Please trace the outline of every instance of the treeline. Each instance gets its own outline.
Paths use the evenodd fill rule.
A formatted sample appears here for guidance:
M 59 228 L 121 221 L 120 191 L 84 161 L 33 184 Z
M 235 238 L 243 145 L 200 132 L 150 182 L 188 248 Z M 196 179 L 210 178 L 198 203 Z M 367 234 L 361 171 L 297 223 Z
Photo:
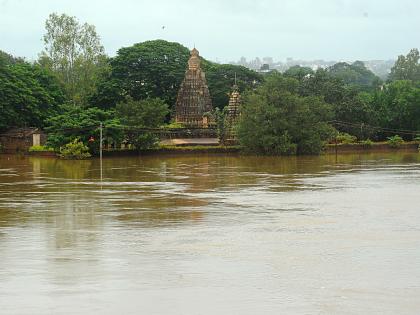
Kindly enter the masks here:
M 122 48 L 111 58 L 106 55 L 94 26 L 80 23 L 76 18 L 65 15 L 51 14 L 46 22 L 46 31 L 43 38 L 45 46 L 36 62 L 30 63 L 0 51 L 0 130 L 16 127 L 32 126 L 45 128 L 49 134 L 49 144 L 57 148 L 77 138 L 91 146 L 92 152 L 97 148 L 98 127 L 101 121 L 106 126 L 105 137 L 107 142 L 116 144 L 125 140 L 139 148 L 148 147 L 157 141 L 151 136 L 128 131 L 130 127 L 158 127 L 169 124 L 179 87 L 183 79 L 189 55 L 189 49 L 179 44 L 161 40 L 149 41 Z M 415 138 L 420 127 L 420 76 L 419 51 L 413 48 L 407 55 L 399 57 L 386 81 L 382 81 L 360 62 L 351 64 L 339 63 L 329 68 L 315 71 L 309 68 L 295 66 L 283 73 L 273 72 L 263 75 L 241 66 L 219 64 L 203 59 L 202 64 L 206 75 L 214 106 L 221 109 L 228 104 L 228 95 L 236 77 L 243 99 L 243 110 L 237 130 L 240 143 L 251 152 L 273 154 L 318 153 L 326 142 L 337 136 L 337 132 L 350 134 L 361 140 L 383 140 L 398 133 L 407 140 Z

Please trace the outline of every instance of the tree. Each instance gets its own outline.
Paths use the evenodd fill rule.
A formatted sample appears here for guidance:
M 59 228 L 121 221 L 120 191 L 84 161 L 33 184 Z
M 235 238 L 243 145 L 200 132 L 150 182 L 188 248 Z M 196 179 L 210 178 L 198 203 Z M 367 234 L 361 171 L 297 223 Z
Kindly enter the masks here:
M 289 68 L 289 69 L 284 72 L 284 76 L 287 77 L 294 78 L 300 81 L 304 79 L 305 78 L 307 78 L 314 74 L 314 72 L 311 68 L 307 67 L 302 67 L 298 65 L 297 65 Z
M 317 70 L 314 74 L 301 80 L 299 90 L 300 95 L 305 96 L 313 96 L 322 97 L 327 103 L 331 105 L 334 112 L 334 118 L 337 122 L 335 126 L 341 132 L 349 133 L 356 136 L 360 139 L 374 137 L 376 133 L 375 129 L 369 126 L 376 126 L 378 121 L 378 113 L 373 107 L 371 100 L 371 94 L 377 90 L 365 88 L 360 85 L 350 83 L 349 77 L 346 85 L 343 77 L 337 73 L 347 73 L 347 67 L 351 73 L 354 66 L 342 63 L 343 64 L 337 64 L 331 68 L 326 70 L 322 69 Z M 356 63 L 355 67 L 360 67 L 363 65 Z M 366 89 L 366 92 L 362 91 Z
M 14 64 L 18 62 L 23 62 L 25 61 L 21 58 L 17 58 L 5 52 L 0 50 L 0 66 L 3 65 L 9 65 Z
M 254 92 L 250 92 L 245 95 L 244 102 L 241 113 L 241 117 L 238 127 L 238 137 L 241 145 L 248 151 L 259 154 L 272 154 L 276 155 L 295 154 L 319 154 L 325 143 L 332 136 L 334 129 L 326 122 L 334 117 L 330 106 L 319 97 L 302 97 L 297 94 L 299 82 L 291 78 L 286 78 L 279 74 L 272 74 L 267 79 L 265 83 Z
M 59 105 L 64 101 L 64 95 L 61 87 L 54 76 L 46 70 L 36 65 L 32 65 L 21 60 L 12 57 L 0 63 L 0 129 L 4 129 L 12 127 L 22 127 L 26 126 L 43 127 L 46 118 L 56 113 Z
M 303 78 L 300 82 L 299 87 L 299 94 L 302 96 L 314 96 L 323 97 L 326 102 L 330 104 L 336 104 L 340 102 L 344 97 L 346 92 L 346 88 L 344 83 L 341 79 L 331 76 L 327 70 L 322 69 L 318 69 L 314 74 L 308 77 Z
M 215 119 L 216 123 L 217 132 L 220 144 L 222 144 L 222 145 L 226 143 L 226 139 L 228 128 L 232 126 L 229 126 L 229 122 L 227 120 L 228 110 L 227 106 L 222 109 L 216 107 L 213 114 Z
M 104 127 L 103 134 L 104 139 L 108 139 L 108 142 L 119 143 L 122 141 L 123 135 L 121 128 L 120 121 L 116 118 L 115 111 L 106 111 L 96 108 L 84 108 L 80 106 L 67 104 L 61 106 L 59 114 L 51 117 L 47 120 L 48 144 L 55 149 L 58 150 L 66 144 L 78 139 L 89 147 L 91 153 L 97 153 L 99 149 L 99 135 L 100 131 L 99 127 L 102 122 Z
M 229 99 L 229 94 L 233 85 L 235 84 L 235 76 L 236 78 L 236 83 L 241 91 L 255 88 L 263 81 L 263 77 L 258 73 L 242 66 L 226 64 L 218 64 L 209 62 L 204 64 L 204 68 L 214 108 L 215 107 L 222 108 L 228 105 Z
M 81 25 L 76 18 L 63 14 L 51 13 L 45 24 L 46 32 L 43 38 L 44 39 L 45 49 L 40 56 L 39 63 L 43 66 L 51 69 L 64 84 L 68 97 L 76 104 L 86 105 L 87 99 L 95 90 L 96 86 L 96 81 L 103 71 L 106 71 L 106 59 L 104 54 L 104 50 L 94 26 L 86 23 Z
M 378 121 L 380 126 L 384 128 L 411 130 L 414 138 L 416 136 L 415 131 L 420 131 L 420 88 L 419 84 L 412 81 L 395 81 L 385 86 L 383 91 L 379 91 L 373 95 L 372 100 L 371 100 L 374 111 L 378 113 Z M 385 138 L 388 134 L 382 133 L 380 137 Z
M 420 65 L 419 63 L 420 57 L 418 49 L 411 49 L 407 56 L 400 55 L 391 70 L 389 77 L 390 81 L 402 80 L 406 80 L 419 81 L 420 79 Z
M 154 146 L 159 140 L 153 133 L 137 129 L 140 128 L 156 128 L 161 126 L 164 122 L 166 116 L 169 112 L 167 104 L 162 100 L 158 98 L 150 98 L 139 101 L 134 100 L 130 97 L 127 97 L 126 101 L 118 104 L 116 108 L 117 117 L 119 118 L 124 127 L 128 127 L 125 133 L 130 143 L 135 145 L 138 150 L 143 149 L 147 149 Z
M 332 66 L 327 69 L 328 73 L 333 77 L 340 79 L 346 84 L 358 90 L 363 91 L 369 91 L 378 88 L 381 83 L 380 78 L 376 76 L 373 72 L 366 68 L 366 67 L 362 61 L 357 61 L 352 64 L 349 64 L 345 62 L 341 62 L 336 64 Z
M 116 57 L 111 59 L 110 63 L 111 67 L 111 73 L 100 83 L 98 91 L 93 100 L 94 105 L 104 108 L 115 107 L 117 103 L 124 101 L 126 96 L 130 96 L 134 100 L 142 100 L 148 98 L 162 98 L 164 102 L 171 105 L 175 103 L 176 98 L 179 87 L 183 79 L 190 53 L 187 48 L 177 43 L 173 43 L 162 40 L 156 40 L 154 41 L 148 41 L 118 50 Z

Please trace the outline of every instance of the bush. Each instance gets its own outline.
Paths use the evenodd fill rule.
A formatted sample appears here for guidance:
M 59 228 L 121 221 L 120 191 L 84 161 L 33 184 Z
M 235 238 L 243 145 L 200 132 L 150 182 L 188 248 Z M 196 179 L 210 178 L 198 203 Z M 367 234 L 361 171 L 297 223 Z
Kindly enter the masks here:
M 369 140 L 371 139 L 365 139 L 367 140 L 361 141 L 361 144 L 364 146 L 362 147 L 368 148 L 372 146 L 373 145 L 373 141 Z
M 164 125 L 164 128 L 169 129 L 179 129 L 184 128 L 184 125 L 182 123 L 176 122 L 171 122 L 170 124 L 166 125 Z
M 39 145 L 35 145 L 37 146 L 32 146 L 29 148 L 29 152 L 52 152 L 55 150 L 52 148 L 47 146 Z
M 351 135 L 347 133 L 339 133 L 336 137 L 337 142 L 339 143 L 348 144 L 354 143 L 358 140 L 357 139 L 356 137 Z
M 149 132 L 144 132 L 146 133 L 136 135 L 136 136 L 131 138 L 131 143 L 135 146 L 137 150 L 142 150 L 151 149 L 157 147 L 157 146 L 159 142 L 159 138 L 155 135 Z
M 413 140 L 417 142 L 420 142 L 420 136 L 418 133 L 415 138 Z
M 60 148 L 60 157 L 67 159 L 83 159 L 91 157 L 91 155 L 89 152 L 89 148 L 78 139 L 80 138 L 76 138 L 76 139 Z
M 395 148 L 399 147 L 400 145 L 404 143 L 404 140 L 398 135 L 393 135 L 395 136 L 387 137 L 388 141 L 387 142 L 390 147 Z

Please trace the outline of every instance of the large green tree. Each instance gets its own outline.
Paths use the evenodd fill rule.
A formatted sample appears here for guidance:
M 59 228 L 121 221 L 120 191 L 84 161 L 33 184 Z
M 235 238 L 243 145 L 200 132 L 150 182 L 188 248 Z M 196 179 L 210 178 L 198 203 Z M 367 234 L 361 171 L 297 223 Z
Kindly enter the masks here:
M 232 87 L 235 83 L 235 76 L 236 78 L 236 83 L 240 91 L 256 88 L 263 80 L 263 77 L 258 73 L 242 66 L 226 64 L 218 64 L 209 62 L 204 68 L 214 107 L 222 108 L 228 105 L 229 99 L 229 94 L 231 91 Z
M 402 55 L 399 56 L 395 64 L 392 68 L 389 77 L 390 81 L 402 80 L 406 80 L 419 81 L 420 79 L 420 63 L 419 65 L 420 55 L 418 49 L 412 49 L 406 56 Z
M 54 76 L 46 70 L 37 65 L 33 65 L 14 58 L 5 58 L 0 63 L 0 129 L 4 129 L 12 127 L 20 127 L 29 126 L 42 127 L 46 118 L 57 112 L 59 106 L 64 100 L 64 95 L 61 87 Z
M 107 71 L 107 61 L 104 53 L 104 49 L 100 42 L 100 38 L 94 26 L 86 23 L 82 24 L 74 17 L 62 14 L 51 13 L 45 24 L 46 33 L 43 38 L 44 39 L 45 49 L 40 55 L 39 64 L 52 70 L 62 82 L 66 90 L 67 95 L 74 104 L 86 105 L 88 97 L 95 92 L 98 79 L 103 73 Z
M 240 143 L 248 151 L 259 154 L 272 154 L 276 155 L 295 154 L 319 154 L 325 142 L 332 136 L 334 129 L 327 123 L 333 116 L 331 106 L 318 97 L 303 97 L 297 94 L 299 87 L 298 81 L 291 78 L 286 78 L 279 74 L 271 74 L 267 79 L 265 83 L 254 92 L 246 94 L 238 129 L 238 135 Z
M 77 105 L 65 104 L 60 107 L 60 112 L 47 120 L 48 144 L 57 150 L 64 145 L 73 141 L 78 138 L 85 144 L 89 146 L 91 153 L 98 153 L 99 145 L 100 124 L 102 123 L 103 127 L 103 137 L 109 142 L 118 143 L 122 141 L 123 135 L 120 122 L 116 115 L 115 111 L 111 110 L 107 111 L 95 107 L 87 108 Z
M 380 78 L 376 76 L 373 72 L 366 68 L 366 67 L 362 61 L 356 61 L 355 63 L 349 64 L 345 62 L 341 62 L 334 65 L 328 68 L 327 72 L 332 76 L 342 80 L 346 85 L 349 85 L 358 90 L 369 91 L 377 88 L 381 83 Z
M 294 78 L 301 81 L 302 80 L 309 77 L 314 74 L 314 72 L 311 68 L 307 67 L 303 67 L 299 65 L 296 65 L 289 68 L 289 69 L 284 72 L 284 76 Z
M 103 108 L 115 107 L 118 102 L 124 101 L 126 96 L 129 96 L 135 100 L 139 100 L 158 97 L 163 99 L 168 104 L 174 104 L 178 90 L 184 76 L 188 59 L 190 54 L 187 48 L 177 43 L 173 43 L 161 40 L 155 40 L 136 44 L 132 46 L 121 48 L 118 52 L 116 57 L 111 60 L 111 74 L 101 82 L 97 93 L 92 99 L 93 104 Z
M 371 102 L 376 113 L 378 113 L 378 119 L 379 125 L 383 128 L 413 131 L 412 136 L 416 136 L 416 132 L 420 131 L 420 84 L 406 79 L 401 81 L 395 81 L 386 85 L 382 91 L 379 91 L 373 95 Z M 381 132 L 383 138 L 391 134 L 386 132 Z M 405 134 L 406 137 L 410 138 L 410 135 Z
M 329 70 L 320 69 L 308 76 L 303 77 L 300 81 L 299 88 L 300 95 L 305 96 L 314 96 L 323 98 L 331 107 L 334 113 L 335 126 L 339 131 L 350 133 L 362 139 L 374 136 L 375 132 L 370 126 L 375 126 L 377 123 L 377 114 L 372 105 L 370 96 L 375 90 L 366 89 L 370 92 L 363 92 L 364 88 L 351 84 L 345 83 L 344 79 L 331 73 Z M 340 64 L 339 68 L 345 66 Z

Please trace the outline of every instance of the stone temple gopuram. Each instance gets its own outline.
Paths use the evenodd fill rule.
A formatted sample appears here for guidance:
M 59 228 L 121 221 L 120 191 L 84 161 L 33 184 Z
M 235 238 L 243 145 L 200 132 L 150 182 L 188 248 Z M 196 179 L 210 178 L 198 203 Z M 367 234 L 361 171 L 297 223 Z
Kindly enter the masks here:
M 210 122 L 208 113 L 209 113 L 213 110 L 212 103 L 208 87 L 206 82 L 205 73 L 201 70 L 200 63 L 200 59 L 198 50 L 194 48 L 191 52 L 191 56 L 188 62 L 188 69 L 186 70 L 185 77 L 181 85 L 179 90 L 175 107 L 175 121 L 182 124 L 187 127 L 207 128 Z
M 229 102 L 227 109 L 227 114 L 226 121 L 227 125 L 226 142 L 228 144 L 232 144 L 236 143 L 236 134 L 235 129 L 240 115 L 241 97 L 240 92 L 239 94 L 239 89 L 236 83 L 236 76 L 235 78 L 235 83 L 233 87 L 232 86 L 232 91 L 230 95 Z

